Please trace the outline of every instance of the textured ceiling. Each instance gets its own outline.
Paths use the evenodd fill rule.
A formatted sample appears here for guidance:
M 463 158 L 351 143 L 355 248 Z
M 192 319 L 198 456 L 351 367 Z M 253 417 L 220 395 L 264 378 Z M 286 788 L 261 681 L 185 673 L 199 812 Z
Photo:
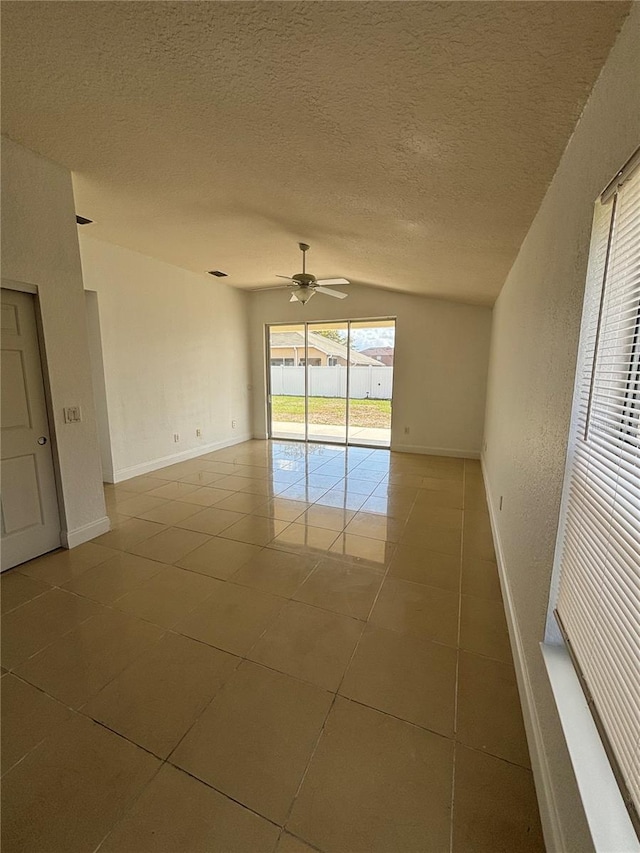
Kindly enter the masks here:
M 274 286 L 274 274 L 299 272 L 298 240 L 311 242 L 308 267 L 319 277 L 346 276 L 352 280 L 400 290 L 491 304 L 499 291 L 592 86 L 630 6 L 616 2 L 335 2 L 3 2 L 3 133 L 73 170 L 78 213 L 96 221 L 84 232 L 195 271 L 221 269 L 230 274 L 229 283 L 241 287 Z

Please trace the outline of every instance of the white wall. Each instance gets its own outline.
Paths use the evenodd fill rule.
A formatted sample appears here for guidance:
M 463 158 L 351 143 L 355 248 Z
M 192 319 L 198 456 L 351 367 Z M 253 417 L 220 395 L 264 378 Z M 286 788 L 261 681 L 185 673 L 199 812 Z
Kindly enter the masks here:
M 96 240 L 81 232 L 80 244 L 85 287 L 97 293 L 114 478 L 115 482 L 212 449 L 251 437 L 249 389 L 249 354 L 247 316 L 247 295 L 210 276 L 195 274 L 123 248 Z M 196 438 L 196 428 L 202 429 L 202 438 Z M 174 432 L 180 435 L 179 444 L 173 441 Z
M 392 430 L 392 447 L 396 450 L 470 456 L 478 456 L 481 448 L 491 316 L 489 308 L 408 295 L 364 286 L 350 285 L 348 300 L 338 300 L 318 295 L 304 307 L 298 303 L 289 303 L 287 289 L 252 293 L 250 304 L 253 384 L 254 388 L 253 425 L 255 437 L 265 437 L 267 428 L 266 409 L 265 323 L 397 317 L 395 349 Z M 409 434 L 404 434 L 405 425 L 410 428 Z
M 540 738 L 544 762 L 533 767 L 541 793 L 550 788 L 551 801 L 557 803 L 559 828 L 567 850 L 584 852 L 592 849 L 539 648 L 543 638 L 563 478 L 583 295 L 594 199 L 640 142 L 640 6 L 636 3 L 600 76 L 495 307 L 487 402 L 485 467 L 508 592 L 515 618 L 515 644 L 522 647 L 522 686 L 530 699 L 529 734 Z M 549 830 L 549 814 L 543 802 L 543 815 Z M 503 495 L 503 511 L 496 511 Z
M 37 286 L 46 362 L 54 438 L 54 456 L 63 528 L 62 544 L 76 545 L 107 530 L 109 525 L 105 511 L 85 317 L 85 306 L 71 176 L 65 168 L 49 161 L 3 137 L 2 144 L 2 278 Z M 64 424 L 63 407 L 79 405 L 82 411 L 82 423 Z

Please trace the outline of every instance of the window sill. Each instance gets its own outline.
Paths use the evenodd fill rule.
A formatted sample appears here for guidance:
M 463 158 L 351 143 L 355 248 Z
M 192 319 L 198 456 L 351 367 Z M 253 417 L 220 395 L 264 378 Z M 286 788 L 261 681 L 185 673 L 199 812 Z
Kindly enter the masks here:
M 542 643 L 541 647 L 546 667 L 595 849 L 599 853 L 640 853 L 640 841 L 635 832 L 570 657 L 565 646 Z

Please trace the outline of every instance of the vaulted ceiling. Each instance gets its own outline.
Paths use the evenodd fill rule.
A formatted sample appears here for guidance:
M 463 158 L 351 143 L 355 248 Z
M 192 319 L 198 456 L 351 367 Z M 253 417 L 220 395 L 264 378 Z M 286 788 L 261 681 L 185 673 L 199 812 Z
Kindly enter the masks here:
M 298 240 L 312 244 L 307 267 L 319 277 L 347 276 L 350 280 L 411 292 L 491 305 L 500 289 L 630 5 L 620 2 L 81 2 L 20 2 L 3 2 L 3 133 L 73 170 L 78 213 L 96 221 L 84 232 L 198 272 L 218 268 L 230 274 L 226 282 L 245 289 L 276 285 L 275 273 L 299 272 Z

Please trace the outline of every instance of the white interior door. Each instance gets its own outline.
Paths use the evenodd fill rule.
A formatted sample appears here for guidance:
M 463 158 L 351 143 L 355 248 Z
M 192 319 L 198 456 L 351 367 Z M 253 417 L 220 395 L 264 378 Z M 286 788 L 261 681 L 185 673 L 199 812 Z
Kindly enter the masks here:
M 1 457 L 0 466 L 1 500 L 1 569 L 5 570 L 60 546 L 60 523 L 36 322 L 33 296 L 20 292 L 1 289 Z

